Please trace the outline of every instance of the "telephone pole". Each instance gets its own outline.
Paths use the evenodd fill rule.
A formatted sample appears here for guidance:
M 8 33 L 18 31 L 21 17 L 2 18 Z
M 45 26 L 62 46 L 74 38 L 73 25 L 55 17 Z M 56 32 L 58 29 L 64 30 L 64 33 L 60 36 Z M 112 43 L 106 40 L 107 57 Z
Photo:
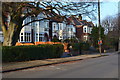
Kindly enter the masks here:
M 101 56 L 101 47 L 102 43 L 101 38 L 101 29 L 100 25 L 101 27 L 100 16 L 100 0 L 98 0 L 98 21 L 99 33 L 99 40 L 97 41 L 101 44 L 97 44 L 99 45 L 99 50 Z

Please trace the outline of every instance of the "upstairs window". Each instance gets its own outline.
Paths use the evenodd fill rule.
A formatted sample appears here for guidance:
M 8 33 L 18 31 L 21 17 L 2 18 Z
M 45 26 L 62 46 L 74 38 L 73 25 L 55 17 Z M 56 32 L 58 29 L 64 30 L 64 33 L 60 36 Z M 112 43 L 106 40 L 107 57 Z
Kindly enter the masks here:
M 60 30 L 62 30 L 62 25 L 60 23 Z
M 20 34 L 23 35 L 23 33 Z
M 84 31 L 85 34 L 87 31 L 85 26 Z
M 71 29 L 71 33 L 73 31 L 72 27 Z
M 56 27 L 55 28 L 55 23 L 54 26 L 54 31 Z

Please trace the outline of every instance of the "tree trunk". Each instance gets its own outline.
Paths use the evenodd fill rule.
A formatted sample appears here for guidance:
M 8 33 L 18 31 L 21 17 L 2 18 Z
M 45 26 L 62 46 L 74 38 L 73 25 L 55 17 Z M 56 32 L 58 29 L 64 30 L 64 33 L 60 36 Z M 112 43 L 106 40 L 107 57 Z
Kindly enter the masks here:
M 119 52 L 120 50 L 120 38 L 119 36 L 118 48 Z
M 10 23 L 9 27 L 5 32 L 4 28 L 3 31 L 4 39 L 3 46 L 15 46 L 16 42 L 18 41 L 20 32 L 22 28 L 22 23 L 17 24 L 15 23 Z

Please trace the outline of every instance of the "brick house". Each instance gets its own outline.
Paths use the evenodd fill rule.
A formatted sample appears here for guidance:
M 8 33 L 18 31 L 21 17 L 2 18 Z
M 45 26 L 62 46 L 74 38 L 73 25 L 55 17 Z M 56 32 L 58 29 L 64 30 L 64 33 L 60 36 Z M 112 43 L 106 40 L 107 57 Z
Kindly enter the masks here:
M 80 14 L 78 18 L 77 18 L 74 16 L 71 17 L 71 22 L 75 23 L 74 24 L 75 29 L 76 27 L 76 36 L 79 40 L 84 41 L 89 41 L 90 40 L 90 36 L 92 29 L 94 26 L 95 25 L 91 22 L 87 22 L 86 20 L 82 20 L 82 16 Z

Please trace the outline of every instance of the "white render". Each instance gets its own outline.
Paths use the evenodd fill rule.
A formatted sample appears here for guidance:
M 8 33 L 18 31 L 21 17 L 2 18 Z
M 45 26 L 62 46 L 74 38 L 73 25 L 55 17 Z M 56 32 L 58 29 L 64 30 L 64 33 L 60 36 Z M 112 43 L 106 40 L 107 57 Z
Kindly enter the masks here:
M 22 28 L 21 33 L 20 31 L 20 36 L 18 37 L 20 37 L 18 41 L 21 42 L 32 42 L 32 29 L 34 32 L 34 42 L 40 42 L 38 41 L 46 42 L 45 34 L 47 34 L 49 37 L 49 23 L 50 21 L 45 19 L 45 20 L 38 21 L 31 23 L 28 25 Z M 69 38 L 73 38 L 71 37 L 75 36 L 75 28 L 72 24 L 68 25 L 67 24 L 67 23 L 63 21 L 64 22 L 58 22 L 54 21 L 53 23 L 52 21 L 52 39 L 54 36 L 58 36 L 57 37 L 59 40 L 63 40 Z M 30 17 L 26 18 L 23 22 L 23 25 L 33 20 L 37 20 L 42 19 L 47 17 L 48 16 L 44 15 L 44 13 L 40 13 L 37 17 Z
M 67 25 L 67 38 L 70 38 L 68 39 L 75 37 L 75 33 L 76 31 L 75 27 L 71 24 L 69 25 Z
M 18 41 L 21 42 L 30 42 L 32 41 L 31 34 L 31 31 L 33 28 L 34 32 L 34 42 L 43 41 L 44 41 L 44 33 L 47 33 L 48 35 L 48 31 L 44 31 L 46 30 L 47 27 L 48 29 L 49 24 L 49 20 L 44 20 L 40 21 L 37 21 L 32 23 L 28 25 L 23 27 L 20 33 L 20 37 Z M 23 22 L 23 25 L 33 20 L 39 19 L 37 20 L 42 19 L 47 17 L 45 15 L 40 13 L 38 16 L 39 17 L 33 17 L 35 18 L 30 17 L 26 18 Z M 30 37 L 29 41 L 27 38 L 27 41 L 25 39 L 26 36 L 25 33 L 29 33 L 30 35 L 26 35 Z M 23 40 L 21 40 L 21 37 L 23 37 Z M 22 36 L 21 34 L 22 32 Z
M 92 28 L 93 27 L 83 26 L 83 33 L 87 33 L 91 34 Z

